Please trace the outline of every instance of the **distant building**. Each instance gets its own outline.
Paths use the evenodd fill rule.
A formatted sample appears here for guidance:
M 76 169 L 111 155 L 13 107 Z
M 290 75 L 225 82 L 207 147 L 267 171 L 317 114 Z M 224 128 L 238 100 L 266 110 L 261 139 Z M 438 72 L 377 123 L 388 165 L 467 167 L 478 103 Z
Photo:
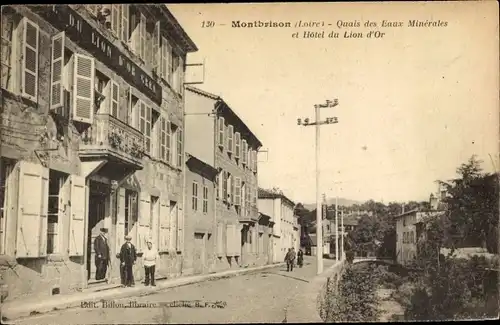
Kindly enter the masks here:
M 273 229 L 273 262 L 282 262 L 288 249 L 289 248 L 294 247 L 297 251 L 300 247 L 300 235 L 298 223 L 298 216 L 294 214 L 295 203 L 286 197 L 282 192 L 267 190 L 260 188 L 258 194 L 260 212 L 270 216 L 275 223 Z

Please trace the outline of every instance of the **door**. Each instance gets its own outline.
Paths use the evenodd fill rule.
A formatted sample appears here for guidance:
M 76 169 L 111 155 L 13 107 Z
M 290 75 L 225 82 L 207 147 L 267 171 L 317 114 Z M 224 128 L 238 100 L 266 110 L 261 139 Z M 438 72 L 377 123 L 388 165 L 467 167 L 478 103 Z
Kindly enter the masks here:
M 206 258 L 205 260 L 205 255 L 204 234 L 200 233 L 195 233 L 194 242 L 194 251 L 193 255 L 194 267 L 194 274 L 202 274 L 204 271 Z
M 93 191 L 92 185 L 91 190 L 89 197 L 89 218 L 88 235 L 87 266 L 88 276 L 89 282 L 95 282 L 96 268 L 95 262 L 94 241 L 96 237 L 100 234 L 100 229 L 104 227 L 104 220 L 106 213 L 106 201 L 107 195 L 102 191 L 97 190 Z M 109 236 L 108 239 L 109 242 Z

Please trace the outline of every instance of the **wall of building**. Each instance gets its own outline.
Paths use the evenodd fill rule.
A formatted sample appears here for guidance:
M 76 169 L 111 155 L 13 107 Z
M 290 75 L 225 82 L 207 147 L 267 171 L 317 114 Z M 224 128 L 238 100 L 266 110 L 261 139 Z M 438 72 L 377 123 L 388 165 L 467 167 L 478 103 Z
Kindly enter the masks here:
M 51 37 L 58 32 L 51 24 L 23 6 L 16 6 L 16 10 L 39 26 L 38 85 L 38 95 L 35 101 L 24 99 L 15 91 L 2 91 L 2 133 L 1 156 L 34 163 L 72 175 L 81 175 L 81 163 L 79 157 L 80 135 L 72 123 L 65 125 L 49 114 L 51 63 Z M 16 222 L 18 207 L 13 199 L 7 218 L 8 245 L 5 255 L 0 255 L 0 269 L 9 288 L 9 300 L 32 295 L 46 296 L 53 294 L 53 289 L 57 288 L 61 294 L 81 289 L 85 285 L 86 269 L 83 256 L 70 257 L 66 249 L 70 240 L 69 235 L 69 209 L 65 209 L 59 219 L 63 246 L 60 253 L 40 258 L 15 258 L 14 252 L 18 227 Z M 160 161 L 154 157 L 143 157 L 144 168 L 129 177 L 122 187 L 133 189 L 176 202 L 182 209 L 183 203 L 183 178 L 182 167 L 175 167 Z M 167 85 L 163 84 L 163 105 L 159 107 L 140 91 L 132 87 L 135 96 L 165 114 L 169 120 L 184 129 L 183 99 Z M 105 224 L 110 228 L 109 241 L 111 252 L 110 283 L 119 283 L 119 261 L 116 255 L 119 245 L 125 240 L 116 233 L 116 219 L 109 209 Z M 162 252 L 157 273 L 159 277 L 173 277 L 181 275 L 183 260 L 183 248 L 176 251 Z M 95 57 L 95 68 L 116 82 L 122 90 L 128 88 L 128 82 L 93 55 L 80 47 L 71 40 L 66 37 L 66 48 L 75 53 Z M 112 40 L 124 54 L 144 69 L 151 77 L 152 72 L 129 53 L 119 41 Z M 92 20 L 83 8 L 79 12 L 87 21 L 104 35 L 109 36 L 109 32 Z M 142 262 L 140 258 L 134 267 L 135 281 L 139 281 L 144 277 Z M 126 106 L 125 90 L 118 99 L 119 107 Z M 11 18 L 2 9 L 2 20 Z M 19 81 L 21 75 L 13 75 L 14 82 Z M 120 111 L 119 118 L 126 122 L 126 117 Z M 16 176 L 13 172 L 11 183 L 16 184 Z M 12 195 L 23 195 L 15 190 L 13 185 Z M 108 198 L 116 201 L 117 193 Z M 66 207 L 72 206 L 69 198 L 66 202 Z M 155 238 L 155 228 L 149 234 Z M 109 184 L 110 180 L 101 179 Z M 19 59 L 14 65 L 20 64 Z
M 397 241 L 396 249 L 397 259 L 398 263 L 403 264 L 403 265 L 409 263 L 416 255 L 416 231 L 415 227 L 416 217 L 416 213 L 406 215 L 402 216 L 398 219 L 396 223 Z M 407 235 L 403 235 L 406 233 Z M 408 236 L 406 240 L 406 236 Z
M 185 105 L 186 111 L 185 124 L 186 134 L 191 135 L 186 138 L 186 144 L 185 142 L 186 151 L 208 164 L 213 166 L 215 163 L 215 154 L 214 140 L 215 134 L 215 116 L 213 115 L 207 116 L 214 110 L 215 100 L 211 99 L 188 90 L 185 90 Z M 200 113 L 207 113 L 207 115 L 200 115 Z

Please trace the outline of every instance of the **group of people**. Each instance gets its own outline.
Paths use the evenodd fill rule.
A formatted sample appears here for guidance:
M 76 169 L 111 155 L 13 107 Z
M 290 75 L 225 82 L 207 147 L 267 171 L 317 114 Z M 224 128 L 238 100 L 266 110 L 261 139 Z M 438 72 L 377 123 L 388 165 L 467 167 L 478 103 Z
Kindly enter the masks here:
M 120 262 L 120 273 L 122 286 L 133 287 L 135 284 L 133 273 L 133 267 L 137 260 L 137 252 L 135 247 L 131 242 L 132 237 L 126 234 L 125 238 L 125 242 L 121 247 L 119 254 Z M 108 266 L 111 263 L 109 246 L 107 242 L 107 228 L 100 228 L 100 234 L 94 241 L 95 260 L 96 272 L 96 280 L 101 280 L 105 278 Z M 144 250 L 142 256 L 145 273 L 145 286 L 155 286 L 155 274 L 156 264 L 158 260 L 158 251 L 153 246 L 152 239 L 146 241 L 147 245 L 147 249 Z
M 297 265 L 300 267 L 304 266 L 303 265 L 303 252 L 300 248 L 296 255 L 295 249 L 292 247 L 293 248 L 289 248 L 284 260 L 286 262 L 287 266 L 287 272 L 293 271 L 296 257 L 297 259 Z

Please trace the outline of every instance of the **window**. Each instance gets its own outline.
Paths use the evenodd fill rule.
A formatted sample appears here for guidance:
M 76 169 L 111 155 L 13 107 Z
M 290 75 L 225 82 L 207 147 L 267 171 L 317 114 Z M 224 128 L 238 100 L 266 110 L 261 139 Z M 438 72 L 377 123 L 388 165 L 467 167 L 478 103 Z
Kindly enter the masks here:
M 227 131 L 228 129 L 227 140 L 227 151 L 228 153 L 232 153 L 233 151 L 233 145 L 234 147 L 233 139 L 233 135 L 234 129 L 232 125 L 229 125 Z
M 247 168 L 250 169 L 251 169 L 253 165 L 252 158 L 253 158 L 252 155 L 252 150 L 251 148 L 247 148 Z
M 160 43 L 161 38 L 160 33 L 160 23 L 159 21 L 155 23 L 153 32 L 151 38 L 152 36 L 152 57 L 151 66 L 156 75 L 161 75 L 161 71 L 158 70 L 158 67 L 160 67 L 162 61 Z
M 176 134 L 177 134 L 176 139 L 177 137 L 177 167 L 182 168 L 183 158 L 183 133 L 181 128 L 178 128 Z
M 151 156 L 157 158 L 161 158 L 159 154 L 160 141 L 159 137 L 160 133 L 160 113 L 152 108 L 151 117 L 151 143 L 150 148 Z
M 224 197 L 224 189 L 223 191 L 224 183 L 224 171 L 220 170 L 219 169 L 218 179 L 217 184 L 218 182 L 217 199 L 223 199 Z
M 221 149 L 224 148 L 225 132 L 225 124 L 224 126 L 225 121 L 224 117 L 219 117 L 218 122 L 219 126 L 218 127 L 219 133 L 218 140 L 218 144 Z
M 161 41 L 161 72 L 160 74 L 163 79 L 168 82 L 171 83 L 171 79 L 170 72 L 172 68 L 172 48 L 170 44 L 166 38 L 162 36 Z
M 22 67 L 22 95 L 34 101 L 37 101 L 38 93 L 38 69 L 39 29 L 38 25 L 30 21 L 26 18 L 23 19 L 24 29 L 22 47 L 23 53 L 22 58 L 23 62 Z
M 208 213 L 208 188 L 205 184 L 203 187 L 203 213 Z
M 160 132 L 160 150 L 159 155 L 162 161 L 168 162 L 167 158 L 167 127 L 169 127 L 169 125 L 167 121 L 164 117 L 161 117 Z M 168 140 L 170 140 L 169 138 L 168 136 Z M 168 154 L 170 154 L 169 150 Z
M 248 147 L 247 143 L 245 139 L 243 139 L 242 142 L 242 162 L 244 165 L 247 164 L 247 153 Z
M 238 206 L 242 205 L 241 204 L 241 178 L 239 177 L 235 177 L 234 185 L 234 204 Z
M 9 203 L 9 179 L 13 169 L 14 165 L 4 158 L 0 158 L 0 255 L 5 254 L 6 234 L 6 223 L 8 211 Z
M 234 179 L 232 175 L 229 173 L 227 173 L 226 185 L 227 189 L 227 202 L 229 203 L 233 203 L 233 183 Z
M 129 24 L 130 18 L 129 5 L 127 4 L 122 4 L 121 6 L 120 4 L 121 10 L 121 30 L 120 37 L 122 41 L 127 42 L 128 42 L 129 38 L 129 28 L 130 28 Z
M 169 51 L 171 60 L 169 60 L 168 81 L 170 85 L 171 85 L 173 89 L 177 90 L 177 82 L 176 73 L 179 62 L 179 58 L 172 47 L 170 47 Z
M 141 59 L 146 62 L 147 61 L 146 54 L 147 53 L 146 46 L 147 46 L 146 41 L 146 25 L 147 21 L 145 15 L 141 13 L 140 16 L 139 37 L 140 50 L 139 54 Z
M 222 200 L 225 202 L 227 202 L 228 196 L 228 185 L 227 187 L 228 179 L 228 174 L 226 171 L 222 171 L 222 175 L 223 179 L 222 184 Z
M 139 128 L 140 131 L 144 134 L 145 140 L 145 150 L 149 155 L 151 152 L 151 145 L 152 147 L 151 138 L 151 129 L 152 113 L 152 109 L 143 102 L 141 100 L 140 105 Z
M 197 211 L 198 203 L 198 184 L 197 182 L 193 182 L 192 185 L 192 210 Z
M 47 254 L 60 253 L 61 251 L 61 241 L 59 235 L 62 235 L 62 231 L 60 226 L 62 221 L 60 217 L 63 217 L 60 212 L 64 211 L 64 206 L 60 206 L 63 201 L 63 192 L 64 184 L 66 180 L 66 176 L 50 169 L 49 178 L 48 212 L 47 227 Z
M 235 158 L 240 158 L 241 144 L 241 139 L 240 134 L 241 133 L 237 132 L 235 134 L 235 140 L 234 138 L 235 144 Z
M 111 84 L 110 91 L 111 89 L 110 104 L 110 114 L 116 118 L 118 118 L 119 98 L 119 86 L 116 82 L 112 81 Z

